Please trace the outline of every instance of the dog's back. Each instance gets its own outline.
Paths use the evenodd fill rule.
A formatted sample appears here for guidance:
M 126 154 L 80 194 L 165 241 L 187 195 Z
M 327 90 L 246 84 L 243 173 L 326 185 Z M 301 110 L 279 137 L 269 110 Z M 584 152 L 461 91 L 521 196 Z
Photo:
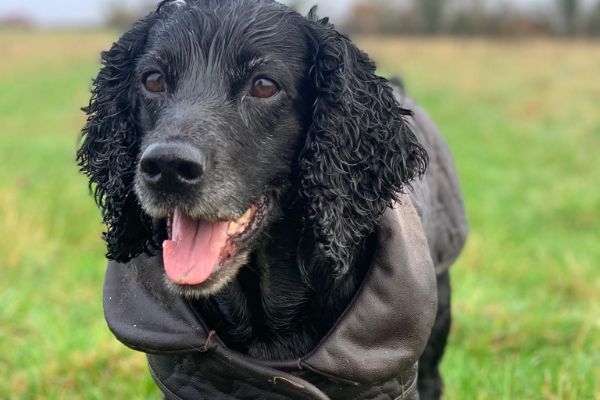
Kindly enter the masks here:
M 436 126 L 424 110 L 408 98 L 402 98 L 403 105 L 413 111 L 412 125 L 420 143 L 425 147 L 429 156 L 429 166 L 421 180 L 415 180 L 409 193 L 412 202 L 419 214 L 428 243 L 436 274 L 437 282 L 438 308 L 434 325 L 426 348 L 419 361 L 419 378 L 418 382 L 421 399 L 439 399 L 444 385 L 438 368 L 445 349 L 451 326 L 451 289 L 449 269 L 458 257 L 464 246 L 468 231 L 464 205 L 457 174 L 449 148 Z

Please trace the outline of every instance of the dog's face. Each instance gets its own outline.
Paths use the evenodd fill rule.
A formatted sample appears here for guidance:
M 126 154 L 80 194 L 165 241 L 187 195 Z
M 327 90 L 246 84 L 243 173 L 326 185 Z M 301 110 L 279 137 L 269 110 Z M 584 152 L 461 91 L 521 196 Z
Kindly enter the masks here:
M 163 243 L 163 255 L 168 282 L 185 293 L 210 294 L 229 282 L 243 264 L 262 230 L 269 222 L 283 182 L 288 182 L 304 129 L 308 51 L 305 36 L 297 24 L 284 24 L 290 11 L 282 7 L 273 7 L 266 10 L 234 3 L 211 11 L 181 2 L 162 6 L 163 15 L 148 32 L 146 46 L 135 67 L 133 95 L 136 105 L 136 121 L 143 135 L 135 174 L 135 192 L 144 211 L 154 219 L 168 219 L 168 240 Z
M 96 79 L 78 159 L 83 171 L 88 173 L 107 228 L 108 257 L 125 262 L 143 252 L 161 251 L 169 286 L 188 296 L 203 296 L 215 293 L 236 275 L 254 246 L 275 218 L 290 218 L 279 200 L 292 198 L 304 215 L 294 215 L 306 242 L 313 244 L 306 256 L 317 254 L 339 275 L 349 270 L 357 240 L 372 232 L 379 216 L 403 186 L 426 169 L 427 156 L 404 120 L 408 112 L 399 106 L 387 81 L 375 75 L 374 63 L 325 19 L 305 18 L 272 0 L 167 0 L 119 39 L 103 57 L 104 66 Z M 167 220 L 167 239 L 157 244 L 152 222 L 157 220 Z

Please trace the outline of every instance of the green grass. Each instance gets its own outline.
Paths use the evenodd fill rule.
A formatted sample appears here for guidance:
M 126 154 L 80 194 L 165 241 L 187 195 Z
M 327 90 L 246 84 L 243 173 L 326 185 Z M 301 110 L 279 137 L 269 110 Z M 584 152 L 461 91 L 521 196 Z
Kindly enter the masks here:
M 600 99 L 600 48 L 597 43 L 536 41 L 500 42 L 445 40 L 401 40 L 364 38 L 359 41 L 380 63 L 382 74 L 403 74 L 410 92 L 436 119 L 453 150 L 465 193 L 471 231 L 467 248 L 453 269 L 454 297 L 454 327 L 443 367 L 449 399 L 600 399 L 600 228 L 600 114 L 597 110 Z M 0 68 L 0 334 L 0 398 L 64 399 L 97 398 L 138 399 L 159 397 L 146 370 L 144 356 L 120 345 L 107 329 L 102 316 L 101 293 L 104 264 L 99 214 L 74 163 L 77 134 L 85 119 L 78 109 L 87 103 L 91 77 L 98 71 L 98 52 L 108 47 L 116 35 L 108 33 L 23 33 L 0 31 L 3 59 Z
M 112 338 L 103 320 L 101 301 L 102 278 L 104 266 L 99 216 L 88 193 L 86 180 L 77 173 L 74 158 L 78 132 L 84 121 L 79 108 L 87 103 L 91 80 L 98 68 L 98 51 L 110 44 L 114 36 L 107 34 L 58 33 L 42 34 L 0 32 L 0 43 L 4 60 L 0 67 L 0 202 L 0 255 L 0 377 L 0 398 L 47 399 L 130 399 L 159 398 L 145 367 L 143 356 L 127 350 Z
M 437 41 L 404 42 L 366 39 L 362 42 L 388 73 L 402 70 L 410 91 L 430 112 L 442 129 L 454 152 L 465 195 L 471 230 L 466 250 L 452 272 L 454 287 L 454 326 L 443 369 L 447 384 L 447 399 L 598 399 L 600 391 L 600 233 L 600 162 L 600 114 L 596 111 L 600 96 L 600 82 L 595 76 L 600 69 L 600 49 L 596 43 L 531 41 L 527 42 Z

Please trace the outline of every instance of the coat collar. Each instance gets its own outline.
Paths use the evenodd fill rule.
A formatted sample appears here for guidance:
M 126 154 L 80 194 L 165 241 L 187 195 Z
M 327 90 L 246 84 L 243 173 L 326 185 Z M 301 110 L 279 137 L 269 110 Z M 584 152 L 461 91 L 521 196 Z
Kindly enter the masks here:
M 217 349 L 244 360 L 246 364 L 286 371 L 306 369 L 327 377 L 351 383 L 366 384 L 383 381 L 400 375 L 414 366 L 425 347 L 435 316 L 437 304 L 435 274 L 427 242 L 418 216 L 408 196 L 401 195 L 397 204 L 384 213 L 377 228 L 377 246 L 368 274 L 353 300 L 330 331 L 313 351 L 299 360 L 272 362 L 255 360 L 229 350 L 184 299 L 168 291 L 163 283 L 164 275 L 161 257 L 140 256 L 126 265 L 109 261 L 105 279 L 104 294 L 105 317 L 110 328 L 117 338 L 131 348 L 153 354 L 171 354 L 213 351 Z

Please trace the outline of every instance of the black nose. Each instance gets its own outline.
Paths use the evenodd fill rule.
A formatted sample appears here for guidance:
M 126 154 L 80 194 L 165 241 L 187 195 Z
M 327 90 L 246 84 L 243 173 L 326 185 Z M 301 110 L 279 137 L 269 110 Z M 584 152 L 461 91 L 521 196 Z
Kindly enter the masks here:
M 143 153 L 140 160 L 140 169 L 143 180 L 148 184 L 154 187 L 159 187 L 164 190 L 171 191 L 185 188 L 197 184 L 200 180 L 205 169 L 205 158 L 203 153 L 199 150 L 192 146 L 179 143 L 160 143 L 150 145 Z

